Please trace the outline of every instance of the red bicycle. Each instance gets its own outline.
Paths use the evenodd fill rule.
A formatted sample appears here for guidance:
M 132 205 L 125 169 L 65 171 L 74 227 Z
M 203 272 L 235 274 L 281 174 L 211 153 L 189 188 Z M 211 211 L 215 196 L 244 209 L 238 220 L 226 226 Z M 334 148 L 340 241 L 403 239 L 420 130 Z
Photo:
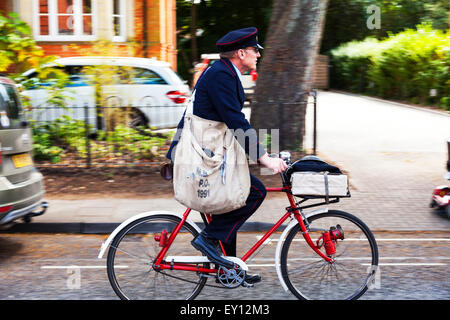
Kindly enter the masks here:
M 98 257 L 102 258 L 108 247 L 107 262 L 107 272 L 110 283 L 116 294 L 122 299 L 160 299 L 167 300 L 196 298 L 205 286 L 228 288 L 235 288 L 242 285 L 248 268 L 246 262 L 265 241 L 287 220 L 292 219 L 281 234 L 276 248 L 275 265 L 279 280 L 285 291 L 289 290 L 299 299 L 356 299 L 362 296 L 374 280 L 378 264 L 378 251 L 376 241 L 371 231 L 360 219 L 346 212 L 335 210 L 329 210 L 325 207 L 308 212 L 303 210 L 340 201 L 338 197 L 323 202 L 303 205 L 310 197 L 298 198 L 292 194 L 290 184 L 285 173 L 280 174 L 284 186 L 277 188 L 267 188 L 267 192 L 284 192 L 290 204 L 275 225 L 261 237 L 242 258 L 232 257 L 225 257 L 235 263 L 235 269 L 227 269 L 212 263 L 191 246 L 190 242 L 201 230 L 189 217 L 192 211 L 188 207 L 183 214 L 164 211 L 154 211 L 142 213 L 127 220 L 117 227 L 103 244 Z M 200 213 L 204 222 L 208 223 L 210 216 Z M 216 280 L 213 284 L 206 284 L 209 278 Z

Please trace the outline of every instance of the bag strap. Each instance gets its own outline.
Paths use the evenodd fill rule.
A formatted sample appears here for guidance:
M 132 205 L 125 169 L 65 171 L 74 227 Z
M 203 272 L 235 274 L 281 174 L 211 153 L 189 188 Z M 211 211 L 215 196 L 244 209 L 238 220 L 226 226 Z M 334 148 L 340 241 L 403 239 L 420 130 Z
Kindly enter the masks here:
M 193 106 L 195 99 L 195 94 L 196 90 L 195 88 L 190 98 L 189 99 L 188 104 L 186 110 L 186 114 L 193 115 Z
M 193 105 L 195 100 L 195 96 L 196 88 L 200 80 L 207 72 L 210 68 L 210 66 L 208 66 L 202 73 L 197 81 L 197 82 L 195 86 L 191 96 L 188 102 L 187 108 L 186 110 L 186 114 L 193 114 Z

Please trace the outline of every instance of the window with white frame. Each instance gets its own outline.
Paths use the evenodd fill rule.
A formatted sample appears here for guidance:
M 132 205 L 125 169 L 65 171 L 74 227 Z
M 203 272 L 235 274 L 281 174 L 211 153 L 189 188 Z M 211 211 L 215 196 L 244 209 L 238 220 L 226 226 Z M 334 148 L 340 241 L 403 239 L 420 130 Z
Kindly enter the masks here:
M 113 0 L 112 24 L 113 22 L 113 41 L 119 41 L 121 42 L 126 41 L 126 0 Z
M 35 17 L 34 28 L 35 36 L 36 40 L 45 41 L 90 41 L 96 39 L 95 31 L 96 17 L 95 12 L 96 0 L 34 0 Z

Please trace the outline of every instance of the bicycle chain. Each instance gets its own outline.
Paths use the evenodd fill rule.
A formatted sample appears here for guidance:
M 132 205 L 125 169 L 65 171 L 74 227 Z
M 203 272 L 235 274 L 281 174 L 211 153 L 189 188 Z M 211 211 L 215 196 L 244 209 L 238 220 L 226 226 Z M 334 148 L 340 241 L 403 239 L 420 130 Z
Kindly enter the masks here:
M 160 273 L 169 277 L 177 279 L 182 281 L 191 283 L 196 284 L 197 284 L 197 282 L 185 279 L 177 276 L 171 275 L 163 271 L 157 271 Z M 205 286 L 209 287 L 227 289 L 233 289 L 231 288 L 226 287 L 222 286 L 206 284 L 205 282 Z M 200 277 L 208 277 L 208 276 L 201 274 L 200 273 Z M 210 277 L 212 278 L 216 278 L 215 275 L 214 277 Z

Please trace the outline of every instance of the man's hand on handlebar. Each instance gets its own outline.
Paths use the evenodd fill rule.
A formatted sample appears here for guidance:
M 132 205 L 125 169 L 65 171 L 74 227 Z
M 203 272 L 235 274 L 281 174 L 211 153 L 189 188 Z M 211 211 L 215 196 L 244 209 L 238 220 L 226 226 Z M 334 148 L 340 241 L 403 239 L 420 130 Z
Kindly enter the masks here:
M 259 164 L 261 164 L 267 168 L 272 170 L 273 174 L 275 174 L 283 172 L 287 169 L 287 165 L 285 161 L 283 159 L 279 158 L 275 158 L 269 157 L 270 156 L 266 153 L 257 160 L 261 163 Z

